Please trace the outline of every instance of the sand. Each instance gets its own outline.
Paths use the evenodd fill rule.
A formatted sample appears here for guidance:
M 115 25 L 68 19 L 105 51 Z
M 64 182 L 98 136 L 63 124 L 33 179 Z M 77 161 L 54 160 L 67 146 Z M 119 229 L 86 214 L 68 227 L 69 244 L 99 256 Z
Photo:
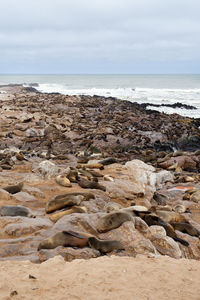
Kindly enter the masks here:
M 94 259 L 86 260 L 75 260 L 71 262 L 65 262 L 59 255 L 39 265 L 28 262 L 6 261 L 0 263 L 0 299 L 27 299 L 48 300 L 55 299 L 59 300 L 63 299 L 100 300 L 110 300 L 114 299 L 127 300 L 145 300 L 184 299 L 200 299 L 200 261 L 183 259 L 177 260 L 168 257 L 150 258 L 139 256 L 135 258 L 123 257 L 110 257 L 106 256 Z

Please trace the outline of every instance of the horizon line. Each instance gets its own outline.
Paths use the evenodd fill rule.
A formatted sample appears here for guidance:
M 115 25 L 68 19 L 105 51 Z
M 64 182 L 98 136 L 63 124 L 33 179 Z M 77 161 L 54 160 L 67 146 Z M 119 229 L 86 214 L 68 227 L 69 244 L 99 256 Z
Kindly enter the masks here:
M 111 76 L 117 75 L 115 76 L 122 75 L 138 75 L 136 76 L 142 75 L 140 76 L 147 75 L 200 75 L 200 73 L 0 73 L 0 76 L 9 75 L 44 75 L 67 75 L 73 76 L 71 75 L 113 75 Z

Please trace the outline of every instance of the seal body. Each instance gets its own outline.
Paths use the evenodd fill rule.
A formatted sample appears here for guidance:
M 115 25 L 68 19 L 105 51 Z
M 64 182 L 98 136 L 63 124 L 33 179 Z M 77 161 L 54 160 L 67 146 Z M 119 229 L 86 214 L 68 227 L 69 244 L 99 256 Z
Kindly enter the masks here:
M 39 247 L 38 245 L 38 250 L 43 249 L 53 249 L 59 246 L 61 246 L 68 247 L 66 246 L 73 247 L 78 247 L 82 248 L 87 246 L 88 244 L 88 237 L 92 236 L 90 235 L 85 233 L 81 233 L 72 231 L 62 231 L 57 233 L 51 237 L 44 240 L 40 242 Z
M 182 232 L 185 233 L 189 234 L 191 236 L 199 237 L 200 235 L 200 231 L 195 228 L 195 227 L 188 223 L 182 222 L 180 223 L 174 222 L 169 223 L 171 224 L 174 229 Z
M 94 195 L 91 193 L 69 193 L 67 194 L 62 194 L 52 198 L 47 204 L 46 207 L 46 212 L 49 213 L 62 208 L 70 206 L 78 205 L 82 202 L 80 201 L 85 201 L 90 199 L 94 199 Z
M 69 179 L 66 177 L 62 175 L 58 175 L 56 178 L 56 182 L 60 185 L 66 187 L 72 187 L 72 185 Z
M 88 239 L 88 243 L 90 247 L 99 251 L 103 253 L 107 253 L 112 251 L 115 250 L 124 250 L 124 246 L 118 241 L 114 240 L 101 240 L 95 237 L 89 237 Z
M 77 206 L 73 206 L 72 208 L 65 210 L 57 211 L 50 215 L 49 217 L 52 222 L 56 222 L 62 217 L 66 215 L 68 215 L 74 213 L 87 213 L 87 208 L 85 207 Z
M 80 187 L 84 188 L 95 189 L 99 189 L 103 191 L 106 191 L 106 188 L 98 183 L 99 182 L 94 181 L 90 181 L 82 178 L 79 178 L 78 183 Z
M 20 192 L 22 189 L 24 184 L 22 183 L 24 182 L 21 182 L 16 185 L 10 185 L 2 188 L 4 189 L 4 190 L 12 194 L 14 194 Z
M 155 215 L 159 217 L 164 221 L 167 223 L 174 222 L 181 222 L 183 221 L 187 223 L 188 222 L 184 215 L 182 215 L 176 212 L 172 211 L 156 210 L 154 213 Z
M 0 209 L 0 215 L 3 216 L 20 216 L 29 217 L 33 217 L 33 215 L 31 211 L 31 210 L 23 206 L 17 205 L 19 206 L 2 206 Z
M 130 213 L 121 211 L 115 211 L 117 212 L 112 212 L 107 214 L 103 216 L 98 219 L 97 228 L 98 231 L 100 232 L 104 232 L 117 228 L 122 224 L 127 221 L 133 221 L 133 218 Z
M 178 237 L 174 229 L 171 224 L 167 223 L 160 218 L 154 215 L 149 214 L 145 214 L 143 218 L 145 222 L 146 222 L 148 226 L 155 225 L 162 226 L 166 231 L 167 236 L 171 237 L 172 238 L 176 241 L 179 242 L 185 246 L 189 246 L 189 243 L 186 241 Z

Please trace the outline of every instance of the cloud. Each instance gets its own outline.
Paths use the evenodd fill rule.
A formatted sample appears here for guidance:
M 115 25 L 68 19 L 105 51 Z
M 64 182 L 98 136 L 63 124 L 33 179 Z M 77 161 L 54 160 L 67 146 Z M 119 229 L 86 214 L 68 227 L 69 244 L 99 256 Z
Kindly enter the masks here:
M 57 72 L 72 73 L 104 72 L 108 73 L 145 72 L 149 73 L 158 72 L 188 72 L 198 72 L 200 65 L 200 21 L 199 16 L 200 2 L 195 0 L 169 0 L 165 2 L 161 0 L 92 0 L 75 0 L 71 1 L 61 0 L 31 0 L 27 1 L 21 0 L 2 0 L 1 7 L 0 30 L 0 67 L 1 73 L 20 72 L 49 72 L 53 73 Z

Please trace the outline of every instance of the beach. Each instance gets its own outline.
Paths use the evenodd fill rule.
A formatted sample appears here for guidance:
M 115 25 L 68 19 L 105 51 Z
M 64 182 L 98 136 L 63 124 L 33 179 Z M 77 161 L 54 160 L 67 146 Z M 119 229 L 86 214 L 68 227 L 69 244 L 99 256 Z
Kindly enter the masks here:
M 0 299 L 41 299 L 47 298 L 70 299 L 199 299 L 200 221 L 200 124 L 198 118 L 185 117 L 178 114 L 166 114 L 154 109 L 149 109 L 148 105 L 115 98 L 110 96 L 70 95 L 55 93 L 42 93 L 34 86 L 18 85 L 0 86 L 0 127 L 1 131 L 0 160 L 0 252 L 1 280 Z
M 155 259 L 143 257 L 131 258 L 104 257 L 88 260 L 76 260 L 72 262 L 65 262 L 58 256 L 38 266 L 29 262 L 1 262 L 1 299 L 43 299 L 47 297 L 50 299 L 79 299 L 83 300 L 104 299 L 133 299 L 140 300 L 175 299 L 180 300 L 189 298 L 193 300 L 199 299 L 199 279 L 200 273 L 199 266 L 199 262 L 191 260 L 176 260 L 165 257 Z

